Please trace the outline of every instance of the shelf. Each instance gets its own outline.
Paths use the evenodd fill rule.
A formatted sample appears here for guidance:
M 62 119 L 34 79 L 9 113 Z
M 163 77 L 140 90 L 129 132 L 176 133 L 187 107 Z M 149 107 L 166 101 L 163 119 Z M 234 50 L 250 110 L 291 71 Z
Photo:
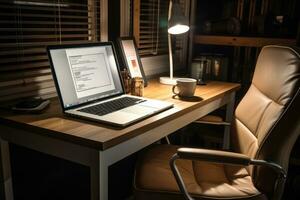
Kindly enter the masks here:
M 194 42 L 197 44 L 217 45 L 234 46 L 256 47 L 261 47 L 267 45 L 277 44 L 284 45 L 296 45 L 297 43 L 296 39 L 275 38 L 257 37 L 250 37 L 230 36 L 222 36 L 202 35 L 196 35 L 194 38 Z
M 300 166 L 300 158 L 295 158 L 291 157 L 290 160 L 290 164 L 297 166 Z

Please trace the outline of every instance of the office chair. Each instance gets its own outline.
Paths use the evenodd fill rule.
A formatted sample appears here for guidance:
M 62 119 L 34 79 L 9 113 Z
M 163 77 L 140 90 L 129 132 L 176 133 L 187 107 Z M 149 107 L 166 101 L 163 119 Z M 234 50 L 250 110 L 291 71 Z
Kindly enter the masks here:
M 251 86 L 235 110 L 231 128 L 231 141 L 232 149 L 237 153 L 214 150 L 186 148 L 170 145 L 156 145 L 143 152 L 138 161 L 135 172 L 134 189 L 136 200 L 146 200 L 151 199 L 160 200 L 199 199 L 204 200 L 219 199 L 252 200 L 281 199 L 287 174 L 290 152 L 300 132 L 300 56 L 295 48 L 280 46 L 267 46 L 262 49 L 258 58 Z

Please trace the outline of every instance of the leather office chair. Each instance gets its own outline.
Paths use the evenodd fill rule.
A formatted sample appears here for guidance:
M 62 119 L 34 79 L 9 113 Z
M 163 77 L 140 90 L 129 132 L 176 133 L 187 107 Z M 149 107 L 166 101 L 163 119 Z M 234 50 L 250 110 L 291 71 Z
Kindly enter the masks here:
M 213 150 L 185 148 L 169 145 L 157 145 L 145 151 L 138 161 L 135 174 L 134 189 L 136 199 L 149 200 L 147 199 L 163 200 L 170 199 L 174 200 L 181 199 L 199 199 L 203 200 L 214 199 L 247 199 L 251 200 L 280 199 L 282 194 L 288 167 L 290 152 L 300 132 L 300 56 L 294 48 L 279 46 L 267 46 L 262 49 L 257 61 L 256 67 L 251 86 L 244 97 L 236 108 L 231 131 L 232 148 L 237 153 Z

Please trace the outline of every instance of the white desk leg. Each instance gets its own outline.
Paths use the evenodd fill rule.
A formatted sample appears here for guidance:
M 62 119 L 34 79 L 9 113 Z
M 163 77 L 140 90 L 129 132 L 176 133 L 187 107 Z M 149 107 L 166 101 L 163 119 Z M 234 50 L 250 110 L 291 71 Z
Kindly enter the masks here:
M 233 117 L 235 102 L 235 93 L 236 92 L 232 93 L 230 101 L 226 106 L 226 116 L 225 121 L 231 123 Z M 228 150 L 230 147 L 230 132 L 231 126 L 225 126 L 224 134 L 223 149 Z
M 91 200 L 98 200 L 100 199 L 99 190 L 99 171 L 99 154 L 97 150 L 94 157 L 93 155 L 93 159 L 91 163 L 90 170 L 90 188 Z
M 107 163 L 105 158 L 104 153 L 105 152 L 101 151 L 99 153 L 99 167 L 100 171 L 99 178 L 99 186 L 100 200 L 108 200 L 108 167 L 109 167 Z
M 11 200 L 13 200 L 13 193 L 12 180 L 11 171 L 10 158 L 9 145 L 7 141 L 0 139 L 0 165 L 1 163 L 0 170 L 0 176 L 1 180 L 0 185 L 0 199 Z

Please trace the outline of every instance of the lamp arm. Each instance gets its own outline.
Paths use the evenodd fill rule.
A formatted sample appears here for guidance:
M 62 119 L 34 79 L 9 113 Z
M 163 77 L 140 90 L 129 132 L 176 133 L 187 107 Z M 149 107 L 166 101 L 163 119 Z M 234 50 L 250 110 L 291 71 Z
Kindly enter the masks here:
M 168 22 L 170 20 L 172 12 L 172 8 L 173 4 L 172 0 L 170 0 L 169 4 L 168 17 Z
M 168 43 L 169 55 L 169 59 L 170 75 L 170 79 L 173 79 L 173 60 L 172 45 L 171 36 L 169 32 L 168 35 Z M 173 4 L 172 0 L 170 0 L 168 14 L 168 21 L 170 20 L 172 12 L 172 8 Z
M 170 79 L 173 79 L 173 56 L 172 47 L 171 34 L 168 33 L 168 41 L 169 55 L 169 59 L 170 75 Z

